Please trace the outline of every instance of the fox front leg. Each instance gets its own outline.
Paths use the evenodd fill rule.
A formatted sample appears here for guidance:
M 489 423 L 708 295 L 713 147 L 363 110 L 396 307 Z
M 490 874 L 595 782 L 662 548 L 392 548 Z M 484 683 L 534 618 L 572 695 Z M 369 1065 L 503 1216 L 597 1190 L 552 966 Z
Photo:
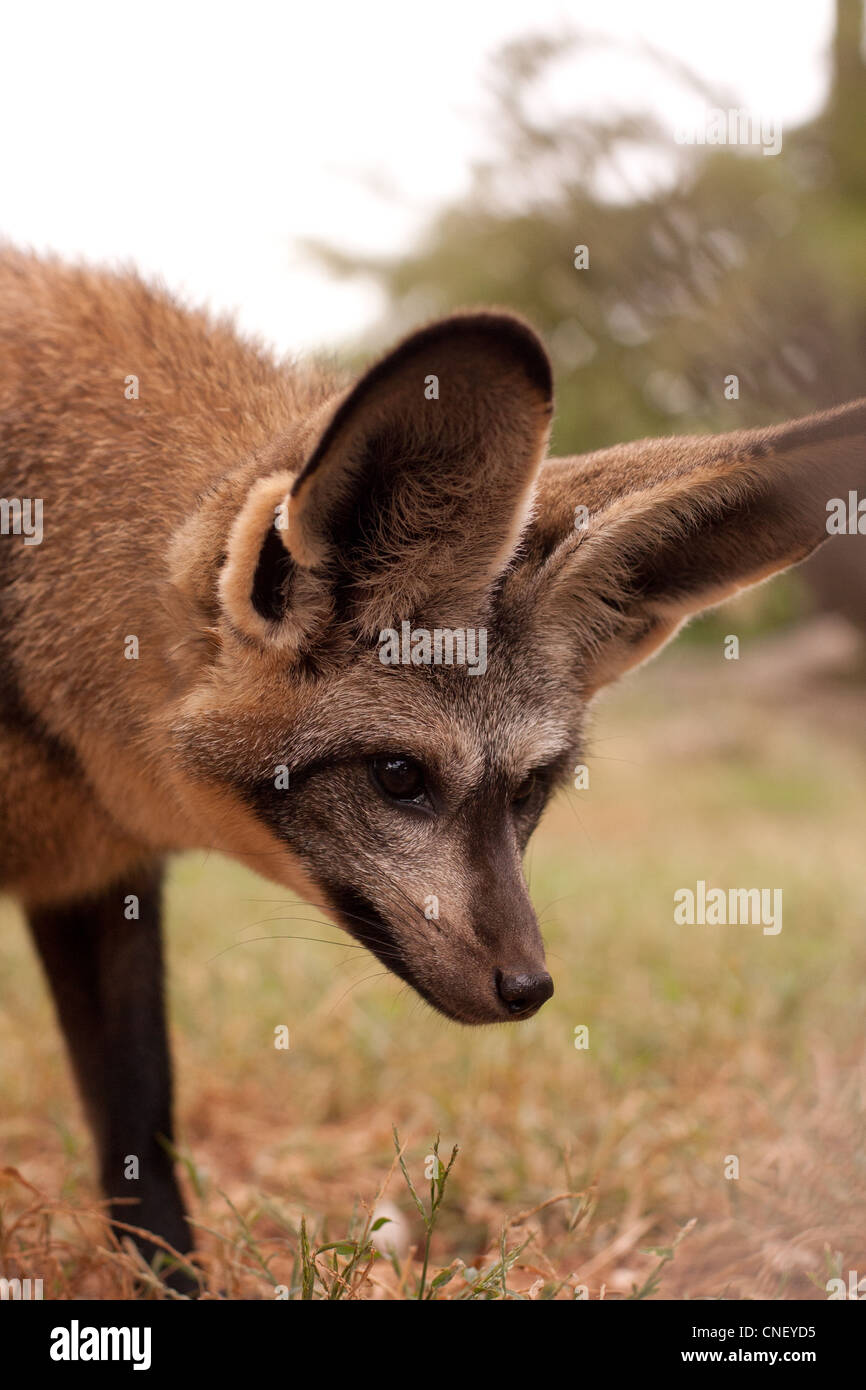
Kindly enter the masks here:
M 166 1032 L 161 935 L 161 868 L 153 867 L 86 900 L 30 910 L 29 923 L 49 981 L 81 1096 L 98 1145 L 102 1187 L 111 1201 L 111 1219 L 139 1226 L 163 1238 L 182 1254 L 192 1247 L 190 1232 L 171 1157 L 163 1142 L 173 1143 L 171 1066 Z M 136 1242 L 149 1262 L 158 1247 L 142 1238 Z

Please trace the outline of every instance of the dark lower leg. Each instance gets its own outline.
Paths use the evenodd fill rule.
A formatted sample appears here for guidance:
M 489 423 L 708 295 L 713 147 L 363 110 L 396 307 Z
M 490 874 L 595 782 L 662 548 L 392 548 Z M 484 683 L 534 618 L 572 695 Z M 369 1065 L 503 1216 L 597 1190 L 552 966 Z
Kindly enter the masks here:
M 83 1100 L 99 1146 L 102 1186 L 112 1202 L 111 1217 L 156 1233 L 181 1252 L 189 1251 L 192 1242 L 170 1155 L 164 1144 L 173 1144 L 171 1072 L 162 985 L 163 969 L 160 924 L 161 874 L 157 869 L 140 874 L 85 901 L 31 911 L 30 924 L 50 984 Z M 156 1246 L 139 1239 L 143 1253 L 150 1259 Z

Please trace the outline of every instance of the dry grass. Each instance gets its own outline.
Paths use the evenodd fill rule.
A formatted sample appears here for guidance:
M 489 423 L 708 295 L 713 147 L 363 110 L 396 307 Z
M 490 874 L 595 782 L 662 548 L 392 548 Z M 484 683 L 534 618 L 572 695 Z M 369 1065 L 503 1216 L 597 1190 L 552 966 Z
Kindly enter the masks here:
M 417 1297 L 425 1228 L 394 1157 L 392 1124 L 400 1131 L 409 1176 L 425 1196 L 424 1165 L 434 1136 L 461 1147 L 432 1234 L 427 1282 L 447 1267 L 454 1273 L 434 1297 L 572 1297 L 578 1284 L 598 1296 L 821 1298 L 829 1275 L 866 1267 L 866 1061 L 862 1033 L 866 988 L 866 912 L 863 907 L 866 688 L 839 668 L 839 651 L 824 625 L 785 642 L 752 644 L 734 664 L 711 650 L 670 652 L 608 700 L 596 719 L 591 789 L 562 798 L 537 834 L 529 865 L 533 895 L 544 924 L 558 994 L 534 1021 L 518 1027 L 465 1030 L 434 1015 L 307 908 L 226 862 L 190 857 L 175 866 L 170 893 L 169 946 L 180 1138 L 207 1285 L 229 1296 L 274 1297 L 274 1283 L 315 1296 Z M 44 988 L 19 919 L 6 907 L 0 939 L 7 1003 L 0 1022 L 0 1262 L 4 1273 L 43 1277 L 46 1296 L 129 1296 L 146 1281 L 131 1254 L 116 1250 L 94 1210 L 93 1160 Z M 776 937 L 757 927 L 674 926 L 672 893 L 701 879 L 724 886 L 772 886 L 784 889 L 784 928 Z M 385 1183 L 399 1259 L 370 1258 L 368 1243 L 376 1198 Z M 274 1027 L 290 1028 L 291 1050 L 274 1050 Z M 579 1023 L 591 1030 L 588 1052 L 572 1045 Z M 726 1155 L 739 1156 L 740 1179 L 725 1180 Z M 646 1250 L 671 1246 L 686 1228 L 672 1259 Z M 302 1257 L 302 1217 L 312 1253 Z M 314 1257 L 316 1245 L 344 1245 Z

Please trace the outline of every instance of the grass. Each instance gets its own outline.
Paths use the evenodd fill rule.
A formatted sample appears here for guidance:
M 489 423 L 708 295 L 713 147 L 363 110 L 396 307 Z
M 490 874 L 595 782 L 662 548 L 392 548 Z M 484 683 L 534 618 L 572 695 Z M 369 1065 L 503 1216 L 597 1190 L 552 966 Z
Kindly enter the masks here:
M 727 663 L 711 643 L 673 650 L 620 688 L 599 708 L 590 751 L 590 788 L 561 797 L 536 835 L 527 866 L 558 992 L 534 1021 L 515 1027 L 468 1030 L 440 1019 L 311 909 L 228 862 L 191 855 L 175 864 L 170 883 L 168 948 L 178 1095 L 179 1145 L 193 1215 L 201 1233 L 203 1284 L 229 1298 L 824 1298 L 828 1270 L 866 1270 L 866 937 L 863 902 L 866 687 L 810 664 L 807 644 L 793 664 L 803 679 L 781 677 L 764 638 Z M 49 1002 L 19 917 L 6 905 L 0 917 L 0 963 L 7 992 L 0 1024 L 0 1272 L 43 1278 L 46 1296 L 167 1296 L 129 1251 L 114 1247 L 98 1213 L 91 1145 L 72 1092 Z M 673 893 L 701 878 L 712 885 L 782 887 L 785 925 L 777 937 L 752 926 L 674 926 Z M 437 1133 L 443 1155 L 460 1146 L 454 1166 L 439 1167 Z M 273 1046 L 278 1027 L 289 1028 L 289 1050 Z M 574 1047 L 578 1026 L 588 1028 L 589 1048 Z

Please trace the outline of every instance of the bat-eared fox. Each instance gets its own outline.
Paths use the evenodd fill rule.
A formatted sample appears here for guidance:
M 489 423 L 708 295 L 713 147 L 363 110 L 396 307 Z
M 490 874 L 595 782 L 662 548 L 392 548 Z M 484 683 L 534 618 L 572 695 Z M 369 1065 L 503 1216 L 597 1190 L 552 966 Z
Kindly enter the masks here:
M 551 367 L 541 340 L 525 321 L 500 309 L 465 310 L 418 329 L 353 381 L 319 365 L 277 362 L 224 323 L 187 309 L 132 274 L 102 273 L 8 250 L 0 253 L 0 888 L 21 904 L 43 964 L 99 1151 L 102 1185 L 110 1199 L 139 1199 L 112 1212 L 186 1252 L 193 1246 L 172 1162 L 171 1078 L 163 999 L 160 892 L 167 856 L 188 849 L 217 849 L 318 905 L 435 1009 L 464 1025 L 529 1019 L 554 991 L 520 861 L 550 795 L 581 760 L 584 714 L 599 690 L 662 646 L 689 616 L 803 559 L 828 537 L 828 506 L 866 491 L 866 401 L 757 431 L 634 442 L 579 457 L 547 458 L 553 403 Z M 138 1156 L 138 1177 L 125 1174 L 128 1155 Z

